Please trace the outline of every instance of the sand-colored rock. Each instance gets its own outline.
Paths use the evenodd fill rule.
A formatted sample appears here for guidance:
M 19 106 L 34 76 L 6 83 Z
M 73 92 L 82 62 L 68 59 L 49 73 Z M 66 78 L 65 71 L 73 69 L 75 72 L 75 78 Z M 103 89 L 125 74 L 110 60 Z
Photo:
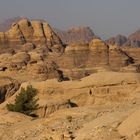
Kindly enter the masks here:
M 55 56 L 49 59 L 53 59 L 59 66 L 65 74 L 69 77 L 75 78 L 79 78 L 84 77 L 92 73 L 95 73 L 96 71 L 96 67 L 107 67 L 111 69 L 119 71 L 121 68 L 134 62 L 132 57 L 131 57 L 124 51 L 115 46 L 116 47 L 109 46 L 103 41 L 100 39 L 93 39 L 90 44 L 91 45 L 83 44 L 78 44 L 80 45 L 74 44 L 70 45 L 65 48 L 65 52 L 61 56 L 56 58 Z
M 13 54 L 12 61 L 13 62 L 26 62 L 27 63 L 30 59 L 30 55 L 24 52 L 20 52 L 16 53 L 14 56 Z
M 20 85 L 19 82 L 15 80 L 8 77 L 0 77 L 0 103 L 4 102 L 4 101 L 13 95 L 14 95 L 17 90 L 18 90 Z
M 32 40 L 32 36 L 34 32 L 33 28 L 30 21 L 27 19 L 23 19 L 21 20 L 17 23 L 15 24 L 18 24 L 21 31 L 23 35 L 27 42 L 29 41 L 27 40 L 31 41 Z
M 27 43 L 25 44 L 20 48 L 24 51 L 27 52 L 29 52 L 35 49 L 37 47 L 32 43 Z
M 38 46 L 39 45 L 45 46 L 52 49 L 52 51 L 54 51 L 61 52 L 61 48 L 63 51 L 63 45 L 60 39 L 54 32 L 50 26 L 47 22 L 35 21 L 30 21 L 27 19 L 22 19 L 18 22 L 13 24 L 9 30 L 7 32 L 3 33 L 1 31 L 0 36 L 0 44 L 1 46 L 14 47 L 19 47 L 26 43 L 33 43 Z M 60 46 L 57 48 L 57 50 L 55 45 Z
M 140 116 L 140 110 L 135 111 L 137 112 L 132 113 L 132 115 L 128 116 L 129 117 L 125 119 L 118 128 L 119 133 L 123 136 L 131 137 L 131 136 L 135 135 L 139 135 L 140 137 L 140 132 L 139 134 L 140 128 L 140 122 L 139 124 Z
M 138 124 L 139 118 L 138 119 L 139 111 L 133 114 L 134 111 L 139 109 L 140 93 L 140 75 L 137 73 L 123 73 L 107 71 L 99 71 L 99 72 L 87 77 L 83 78 L 79 81 L 69 81 L 59 82 L 55 79 L 39 82 L 25 82 L 20 86 L 26 88 L 30 83 L 34 88 L 38 89 L 37 97 L 40 98 L 38 102 L 40 106 L 36 112 L 41 118 L 32 119 L 23 115 L 17 113 L 5 112 L 5 104 L 14 102 L 16 96 L 20 91 L 20 90 L 16 92 L 13 96 L 0 105 L 0 115 L 1 113 L 0 121 L 5 117 L 4 124 L 0 125 L 1 134 L 0 137 L 3 140 L 10 140 L 21 139 L 30 140 L 34 139 L 36 140 L 41 139 L 64 140 L 71 139 L 82 140 L 86 139 L 93 140 L 95 139 L 100 140 L 100 139 L 107 140 L 119 140 L 128 136 L 129 139 L 135 140 L 139 137 L 138 131 L 134 131 L 135 135 L 131 137 L 127 135 L 132 130 L 139 130 Z M 72 108 L 71 103 L 78 105 Z M 133 127 L 128 127 L 130 123 Z M 10 117 L 14 115 L 16 117 Z

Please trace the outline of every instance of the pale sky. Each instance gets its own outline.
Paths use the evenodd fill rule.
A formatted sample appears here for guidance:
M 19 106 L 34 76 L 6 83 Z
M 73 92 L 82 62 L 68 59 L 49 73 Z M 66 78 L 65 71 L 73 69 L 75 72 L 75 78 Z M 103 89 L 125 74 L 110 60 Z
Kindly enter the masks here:
M 62 29 L 67 29 L 73 26 L 90 26 L 96 34 L 97 34 L 103 38 L 108 38 L 115 35 L 119 34 L 128 35 L 136 30 L 140 28 L 140 0 L 0 0 L 0 22 L 1 20 L 9 18 L 19 16 L 38 19 L 43 19 L 47 20 L 50 24 L 51 26 L 56 27 Z

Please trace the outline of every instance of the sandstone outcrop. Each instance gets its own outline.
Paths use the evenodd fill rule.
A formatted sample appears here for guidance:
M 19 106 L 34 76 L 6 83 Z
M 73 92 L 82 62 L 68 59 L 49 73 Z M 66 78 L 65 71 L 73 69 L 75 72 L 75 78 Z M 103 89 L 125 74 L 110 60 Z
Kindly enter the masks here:
M 77 44 L 70 45 L 65 48 L 65 51 L 61 57 L 56 58 L 54 57 L 50 59 L 52 59 L 56 62 L 62 71 L 69 77 L 73 77 L 73 78 L 77 77 L 77 78 L 86 76 L 87 75 L 96 72 L 96 67 L 107 67 L 116 70 L 120 70 L 121 67 L 134 63 L 133 60 L 133 56 L 132 58 L 120 48 L 108 46 L 104 41 L 98 38 L 99 39 L 93 39 L 89 45 L 75 45 Z M 65 59 L 65 63 L 64 61 Z
M 96 65 L 100 64 L 101 65 L 108 65 L 109 63 L 109 47 L 105 42 L 100 39 L 93 39 L 89 45 L 89 49 L 91 50 L 91 54 L 94 59 L 91 61 L 95 61 L 93 62 L 97 64 Z
M 13 79 L 6 77 L 0 77 L 0 103 L 4 102 L 4 101 L 10 97 L 18 90 L 20 85 L 19 82 Z
M 37 47 L 32 43 L 27 43 L 21 46 L 21 50 L 25 52 L 29 52 L 35 49 Z
M 36 46 L 40 45 L 48 47 L 50 50 L 51 51 L 61 52 L 63 49 L 63 45 L 60 39 L 55 33 L 52 29 L 47 22 L 35 21 L 30 21 L 27 19 L 23 19 L 16 23 L 13 23 L 10 29 L 6 32 L 1 32 L 0 35 L 0 46 L 3 47 L 7 46 L 8 47 L 20 47 L 20 46 L 25 44 L 26 43 L 32 43 L 36 45 Z

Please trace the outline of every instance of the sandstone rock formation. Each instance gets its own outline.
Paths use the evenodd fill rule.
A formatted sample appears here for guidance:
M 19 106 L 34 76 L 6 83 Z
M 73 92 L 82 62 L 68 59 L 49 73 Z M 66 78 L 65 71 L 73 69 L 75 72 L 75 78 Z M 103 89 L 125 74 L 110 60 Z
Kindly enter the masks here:
M 59 73 L 63 73 L 66 75 L 66 79 L 72 78 L 80 78 L 90 74 L 96 71 L 96 67 L 106 67 L 110 68 L 114 70 L 119 70 L 123 67 L 128 65 L 134 63 L 133 58 L 119 48 L 112 48 L 110 44 L 108 46 L 105 42 L 98 38 L 94 38 L 89 44 L 73 44 L 69 45 L 64 48 L 63 44 L 60 39 L 46 22 L 42 21 L 30 21 L 26 19 L 23 19 L 18 22 L 13 24 L 10 30 L 4 33 L 3 31 L 1 34 L 1 44 L 7 53 L 8 51 L 9 55 L 6 61 L 2 61 L 0 64 L 1 68 L 8 68 L 8 70 L 19 70 L 23 72 L 23 73 L 27 72 L 33 75 L 35 74 L 39 74 L 43 76 L 42 74 L 47 73 L 46 65 L 46 61 L 55 62 L 58 66 L 60 70 L 54 71 L 54 74 L 49 74 L 54 76 L 46 76 L 49 77 L 55 77 Z M 126 37 L 120 35 L 116 37 L 118 46 L 126 41 Z M 90 28 L 85 28 L 83 33 L 82 28 L 74 28 L 71 32 L 81 32 L 86 35 L 85 30 L 91 33 Z M 24 54 L 29 58 L 19 58 L 20 52 L 22 56 Z M 9 49 L 13 46 L 17 46 L 12 50 L 5 49 L 7 45 Z M 53 65 L 52 67 L 48 67 L 53 70 Z M 3 59 L 3 53 L 1 58 Z M 18 57 L 19 61 L 16 57 Z M 94 33 L 93 34 L 95 37 Z
M 100 64 L 107 65 L 109 64 L 109 47 L 105 42 L 100 39 L 93 39 L 89 45 L 89 48 L 92 52 L 92 56 L 93 54 L 94 61 L 96 64 L 96 65 Z
M 119 48 L 115 47 L 116 48 L 112 48 L 112 47 L 107 45 L 105 42 L 100 39 L 93 39 L 89 45 L 70 45 L 65 48 L 65 51 L 61 57 L 56 58 L 54 57 L 50 59 L 52 59 L 56 62 L 62 71 L 69 77 L 78 78 L 83 77 L 89 74 L 96 72 L 96 67 L 107 67 L 116 70 L 120 70 L 121 67 L 134 63 L 132 58 Z M 65 63 L 64 61 L 65 59 Z
M 67 44 L 75 43 L 77 44 L 82 43 L 86 44 L 84 43 L 89 43 L 95 36 L 95 35 L 91 28 L 89 27 L 74 27 L 72 28 L 67 31 L 63 31 L 59 29 L 55 28 L 54 29 L 55 33 L 56 32 L 63 42 Z M 5 32 L 10 29 L 11 25 L 14 23 L 16 23 L 23 19 L 22 17 L 13 17 L 15 18 L 11 18 L 6 20 L 0 24 L 0 32 Z M 38 20 L 38 21 L 42 22 L 46 22 L 43 20 Z
M 13 95 L 14 95 L 14 93 L 18 90 L 20 85 L 18 81 L 10 78 L 8 77 L 0 77 L 0 103 L 4 102 L 4 101 Z
M 19 47 L 24 44 L 27 43 L 32 43 L 38 46 L 39 45 L 46 46 L 50 51 L 61 52 L 63 49 L 63 45 L 60 39 L 55 33 L 52 29 L 47 22 L 35 21 L 30 21 L 27 19 L 23 19 L 16 23 L 13 23 L 10 29 L 6 32 L 1 32 L 0 35 L 0 46 L 3 47 Z

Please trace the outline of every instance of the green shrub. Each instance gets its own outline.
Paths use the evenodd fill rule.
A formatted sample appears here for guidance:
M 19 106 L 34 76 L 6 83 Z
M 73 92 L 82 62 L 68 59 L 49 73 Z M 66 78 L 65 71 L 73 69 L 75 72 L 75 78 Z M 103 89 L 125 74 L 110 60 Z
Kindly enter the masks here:
M 37 95 L 37 90 L 30 85 L 25 89 L 23 88 L 22 87 L 20 92 L 19 95 L 16 96 L 15 103 L 13 104 L 7 104 L 7 108 L 9 111 L 18 112 L 25 114 L 29 116 L 36 116 L 36 115 L 32 113 L 38 108 L 38 104 L 37 103 L 38 99 L 35 99 L 36 93 Z

